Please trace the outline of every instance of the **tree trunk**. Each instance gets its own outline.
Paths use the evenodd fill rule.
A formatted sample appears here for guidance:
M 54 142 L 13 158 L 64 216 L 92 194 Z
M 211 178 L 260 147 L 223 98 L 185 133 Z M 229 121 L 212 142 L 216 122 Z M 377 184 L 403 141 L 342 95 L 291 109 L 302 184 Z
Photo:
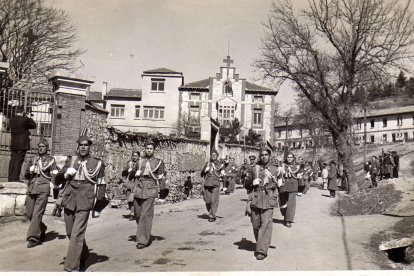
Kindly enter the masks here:
M 359 187 L 356 181 L 356 174 L 352 156 L 352 146 L 349 141 L 350 141 L 349 133 L 346 128 L 342 128 L 341 131 L 332 133 L 333 141 L 338 154 L 338 160 L 343 164 L 344 172 L 347 173 L 348 178 L 349 192 L 351 195 L 358 191 Z

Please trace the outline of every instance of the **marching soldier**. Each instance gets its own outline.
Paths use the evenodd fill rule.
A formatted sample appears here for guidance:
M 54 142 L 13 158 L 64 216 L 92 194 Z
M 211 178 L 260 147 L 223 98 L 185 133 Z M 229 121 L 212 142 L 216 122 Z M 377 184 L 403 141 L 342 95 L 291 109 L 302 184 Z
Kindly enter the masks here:
M 282 206 L 280 208 L 281 212 L 284 217 L 284 223 L 286 227 L 290 227 L 295 215 L 296 207 L 296 194 L 298 191 L 300 174 L 302 173 L 302 169 L 299 164 L 296 164 L 295 160 L 295 156 L 291 153 L 287 154 L 287 155 L 283 165 L 284 175 L 284 185 L 280 189 L 280 201 Z
M 271 243 L 273 223 L 273 208 L 278 207 L 278 199 L 277 180 L 279 172 L 278 168 L 270 163 L 270 158 L 271 150 L 267 148 L 264 148 L 260 150 L 259 162 L 253 167 L 248 175 L 248 181 L 252 181 L 253 186 L 253 190 L 251 194 L 249 194 L 247 211 L 250 216 L 254 234 L 257 244 L 255 254 L 257 260 L 263 260 L 267 255 L 268 249 Z
M 165 178 L 165 171 L 164 162 L 160 159 L 154 157 L 154 152 L 155 144 L 151 141 L 147 141 L 145 144 L 145 155 L 139 162 L 136 171 L 136 177 L 134 191 L 134 213 L 137 225 L 136 239 L 137 243 L 137 249 L 142 249 L 149 245 L 150 238 L 154 213 L 155 198 L 159 195 L 160 199 L 167 197 L 168 189 L 166 189 Z
M 89 215 L 94 206 L 95 195 L 98 201 L 104 200 L 106 186 L 104 180 L 104 166 L 102 161 L 90 155 L 90 148 L 93 142 L 86 136 L 81 136 L 78 140 L 78 158 L 73 158 L 70 166 L 65 166 L 60 173 L 67 180 L 66 185 L 62 194 L 62 207 L 64 207 L 64 217 L 67 235 L 69 239 L 69 245 L 64 266 L 64 271 L 81 271 L 85 269 L 85 262 L 89 255 L 88 247 L 85 240 L 85 236 Z
M 140 156 L 140 151 L 136 151 L 132 153 L 132 158 L 128 162 L 124 168 L 122 172 L 122 174 L 126 179 L 126 192 L 128 204 L 128 208 L 130 212 L 128 216 L 130 221 L 135 219 L 134 218 L 134 212 L 133 208 L 134 196 L 133 192 L 136 169 L 137 169 Z
M 224 169 L 224 165 L 217 160 L 218 154 L 217 150 L 212 150 L 210 158 L 210 162 L 206 162 L 206 163 L 201 172 L 201 177 L 205 177 L 204 188 L 204 200 L 206 204 L 207 211 L 209 212 L 209 217 L 208 221 L 213 223 L 216 219 L 216 213 L 218 208 L 219 200 L 220 177 Z
M 245 172 L 246 176 L 250 170 L 255 167 L 256 163 L 256 156 L 252 155 L 250 155 L 249 158 L 250 164 L 247 165 L 246 174 Z M 248 196 L 249 195 L 250 195 L 253 190 L 253 187 L 251 181 L 245 181 L 245 185 L 244 185 Z
M 44 214 L 50 193 L 50 186 L 52 182 L 52 177 L 58 173 L 55 159 L 48 154 L 48 143 L 45 139 L 41 139 L 38 144 L 38 155 L 29 161 L 26 171 L 25 177 L 29 180 L 26 199 L 25 203 L 26 207 L 26 216 L 30 221 L 30 225 L 27 234 L 27 242 L 28 240 L 27 248 L 31 248 L 40 244 L 44 241 L 47 227 L 42 221 L 42 218 Z

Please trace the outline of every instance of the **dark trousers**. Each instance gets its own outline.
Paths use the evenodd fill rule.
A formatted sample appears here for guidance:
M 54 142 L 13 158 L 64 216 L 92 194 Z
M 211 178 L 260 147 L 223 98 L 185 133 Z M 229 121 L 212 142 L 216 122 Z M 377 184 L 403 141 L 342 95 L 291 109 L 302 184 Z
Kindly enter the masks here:
M 328 190 L 330 191 L 330 195 L 331 197 L 335 197 L 336 191 L 334 190 Z
M 296 192 L 283 192 L 279 194 L 280 198 L 280 202 L 282 206 L 286 204 L 287 204 L 287 208 L 281 208 L 281 212 L 284 217 L 284 221 L 291 222 L 293 222 L 295 214 L 296 206 Z
M 186 195 L 187 198 L 190 194 L 191 190 L 190 188 L 185 188 L 184 190 L 184 194 Z
M 373 187 L 377 187 L 378 186 L 377 181 L 377 174 L 375 173 L 371 173 L 371 179 L 372 185 Z
M 252 207 L 251 210 L 251 221 L 253 228 L 254 235 L 257 243 L 256 246 L 256 253 L 262 253 L 266 255 L 271 242 L 272 235 L 273 219 L 273 209 L 260 209 Z
M 8 181 L 11 182 L 16 181 L 20 181 L 20 178 L 21 168 L 25 158 L 26 150 L 12 150 L 11 153 L 11 158 L 9 162 L 8 177 Z
M 397 166 L 393 168 L 393 176 L 394 178 L 398 178 L 398 167 Z
M 228 182 L 229 180 L 229 185 L 228 190 L 229 188 L 228 192 L 233 193 L 235 189 L 236 179 L 235 177 L 229 177 Z
M 26 196 L 25 206 L 26 204 L 26 216 L 30 221 L 29 228 L 27 234 L 27 240 L 39 241 L 42 233 L 46 232 L 46 225 L 42 222 L 42 218 L 45 212 L 46 207 L 48 200 L 48 194 L 30 194 Z
M 219 188 L 217 187 L 204 187 L 204 200 L 206 204 L 206 207 L 210 217 L 213 218 L 216 216 L 217 208 L 218 210 L 219 200 Z
M 303 193 L 306 194 L 310 187 L 310 179 L 305 179 L 303 180 L 305 185 L 304 186 Z
M 64 211 L 64 217 L 67 235 L 69 239 L 69 246 L 68 248 L 64 266 L 65 270 L 70 271 L 74 271 L 79 270 L 80 261 L 86 260 L 89 254 L 89 250 L 85 240 L 85 235 L 90 211 L 72 211 L 65 208 Z
M 154 214 L 155 198 L 151 197 L 152 198 L 143 199 L 139 198 L 135 198 L 134 203 L 134 214 L 136 221 L 137 225 L 136 240 L 138 244 L 146 245 L 149 243 L 151 234 L 153 218 Z

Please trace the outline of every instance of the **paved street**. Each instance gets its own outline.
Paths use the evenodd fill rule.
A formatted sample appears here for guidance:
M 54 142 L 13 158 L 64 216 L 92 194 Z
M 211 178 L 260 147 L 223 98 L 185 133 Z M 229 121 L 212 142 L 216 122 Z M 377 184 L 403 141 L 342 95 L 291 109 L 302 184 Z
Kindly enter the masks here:
M 241 188 L 229 196 L 221 195 L 217 222 L 209 223 L 204 215 L 205 211 L 202 199 L 193 199 L 175 204 L 156 206 L 156 214 L 153 227 L 153 240 L 151 246 L 142 250 L 135 249 L 135 238 L 136 224 L 121 217 L 128 212 L 123 209 L 106 209 L 98 219 L 90 219 L 87 231 L 87 242 L 91 252 L 87 265 L 87 271 L 204 271 L 325 270 L 354 270 L 379 269 L 370 253 L 364 246 L 369 240 L 370 235 L 393 224 L 398 218 L 381 216 L 380 221 L 378 215 L 345 217 L 334 217 L 329 215 L 329 209 L 333 200 L 325 196 L 329 193 L 313 186 L 309 193 L 298 199 L 296 218 L 292 228 L 287 228 L 282 224 L 279 210 L 275 208 L 272 244 L 265 261 L 257 261 L 254 257 L 255 242 L 249 218 L 244 216 L 244 212 L 246 193 Z M 63 220 L 47 216 L 44 220 L 48 226 L 47 240 L 43 245 L 30 249 L 26 248 L 25 236 L 28 224 L 17 222 L 1 225 L 0 234 L 0 271 L 62 271 L 68 242 L 65 236 Z

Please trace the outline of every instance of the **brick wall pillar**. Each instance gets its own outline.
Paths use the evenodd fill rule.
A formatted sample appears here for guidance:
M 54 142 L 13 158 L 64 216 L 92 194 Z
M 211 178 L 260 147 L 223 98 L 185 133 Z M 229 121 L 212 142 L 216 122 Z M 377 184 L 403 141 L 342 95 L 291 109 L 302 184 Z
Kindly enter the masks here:
M 62 156 L 75 155 L 76 143 L 83 127 L 85 127 L 85 108 L 86 94 L 90 87 L 93 81 L 78 78 L 55 75 L 51 79 L 55 87 L 54 91 L 55 95 L 55 105 L 52 140 L 51 150 L 53 155 L 58 155 Z

